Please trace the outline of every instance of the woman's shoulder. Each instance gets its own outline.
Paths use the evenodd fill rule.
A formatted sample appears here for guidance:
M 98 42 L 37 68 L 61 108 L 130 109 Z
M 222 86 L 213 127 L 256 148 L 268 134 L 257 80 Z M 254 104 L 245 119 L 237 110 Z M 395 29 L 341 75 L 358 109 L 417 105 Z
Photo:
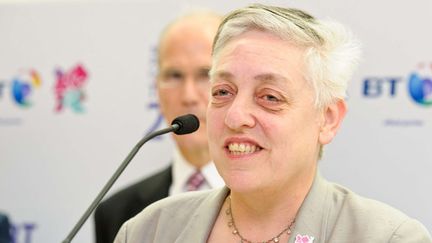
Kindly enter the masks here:
M 409 218 L 408 216 L 399 210 L 385 203 L 369 198 L 360 195 L 356 193 L 345 187 L 335 183 L 330 183 L 331 192 L 331 196 L 336 203 L 336 205 L 340 204 L 342 210 L 349 210 L 353 215 L 361 218 L 362 217 L 370 219 L 384 219 L 388 222 L 400 222 L 404 221 Z
M 329 197 L 334 202 L 333 211 L 338 213 L 332 215 L 334 222 L 335 228 L 343 228 L 342 232 L 361 232 L 360 235 L 366 239 L 373 239 L 378 236 L 383 238 L 387 242 L 432 242 L 429 234 L 424 226 L 418 221 L 408 216 L 401 211 L 385 203 L 372 199 L 361 196 L 347 188 L 334 183 L 330 183 L 330 193 Z M 416 239 L 421 241 L 410 241 Z
M 210 220 L 203 220 L 203 218 L 207 219 L 208 215 L 213 215 L 218 212 L 222 203 L 228 192 L 228 188 L 223 188 L 204 191 L 190 192 L 180 194 L 168 197 L 151 204 L 134 217 L 123 224 L 116 238 L 123 239 L 128 239 L 123 241 L 115 241 L 118 242 L 173 242 L 179 235 L 183 234 L 188 225 L 198 218 L 204 222 L 210 223 Z M 206 228 L 208 225 L 201 225 L 200 227 Z

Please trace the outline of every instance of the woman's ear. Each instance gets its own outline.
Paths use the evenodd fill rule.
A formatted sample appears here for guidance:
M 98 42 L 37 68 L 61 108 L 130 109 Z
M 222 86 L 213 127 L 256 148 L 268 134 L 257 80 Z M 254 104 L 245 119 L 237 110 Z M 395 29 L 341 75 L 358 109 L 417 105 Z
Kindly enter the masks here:
M 330 143 L 335 136 L 339 128 L 346 113 L 347 109 L 346 104 L 344 100 L 339 100 L 324 108 L 322 112 L 322 120 L 319 137 L 319 142 L 323 145 Z

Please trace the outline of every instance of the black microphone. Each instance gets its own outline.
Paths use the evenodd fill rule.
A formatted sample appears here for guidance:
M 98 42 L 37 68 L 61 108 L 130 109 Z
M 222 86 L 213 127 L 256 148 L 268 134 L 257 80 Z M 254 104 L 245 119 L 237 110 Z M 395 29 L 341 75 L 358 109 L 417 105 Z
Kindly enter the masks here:
M 173 126 L 177 124 L 179 127 L 178 129 L 174 131 L 175 134 L 180 135 L 191 133 L 195 131 L 199 128 L 199 122 L 198 118 L 194 115 L 190 114 L 186 115 L 184 115 L 176 118 L 172 121 L 171 125 Z
M 76 234 L 88 218 L 98 205 L 102 199 L 130 162 L 144 143 L 157 136 L 165 134 L 171 132 L 173 132 L 179 135 L 192 133 L 196 131 L 199 127 L 199 120 L 195 115 L 191 114 L 187 114 L 176 118 L 172 122 L 170 127 L 156 131 L 150 133 L 140 140 L 131 151 L 109 180 L 77 223 L 68 235 L 61 243 L 70 243 Z

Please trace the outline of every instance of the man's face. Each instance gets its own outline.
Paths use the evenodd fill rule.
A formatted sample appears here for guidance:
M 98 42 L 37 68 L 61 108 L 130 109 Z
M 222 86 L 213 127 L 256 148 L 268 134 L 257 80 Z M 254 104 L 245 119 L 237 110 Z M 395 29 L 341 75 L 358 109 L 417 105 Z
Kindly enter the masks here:
M 207 31 L 204 26 L 200 28 L 184 27 L 176 27 L 166 34 L 165 38 L 160 47 L 159 66 L 160 69 L 157 84 L 161 111 L 168 123 L 178 116 L 191 113 L 197 116 L 200 121 L 200 127 L 198 131 L 192 134 L 179 136 L 174 135 L 175 140 L 181 149 L 207 149 L 206 120 L 206 110 L 208 101 L 209 87 L 209 80 L 208 73 L 211 63 L 211 48 L 212 42 L 217 26 L 216 24 L 213 31 Z
M 276 189 L 289 186 L 293 179 L 305 176 L 309 178 L 314 174 L 319 149 L 320 117 L 319 113 L 314 106 L 314 94 L 313 90 L 304 78 L 305 71 L 304 60 L 304 50 L 294 46 L 270 34 L 256 31 L 249 31 L 232 40 L 218 53 L 211 82 L 211 96 L 207 114 L 209 143 L 210 153 L 219 172 L 228 186 L 232 190 L 245 192 L 271 188 Z

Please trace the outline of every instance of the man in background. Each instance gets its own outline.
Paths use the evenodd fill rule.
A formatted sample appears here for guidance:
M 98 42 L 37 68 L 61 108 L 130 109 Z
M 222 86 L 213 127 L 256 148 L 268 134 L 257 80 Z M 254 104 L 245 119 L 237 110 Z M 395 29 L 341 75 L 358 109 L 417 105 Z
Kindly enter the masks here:
M 208 72 L 211 66 L 211 56 L 212 42 L 222 17 L 213 13 L 195 13 L 181 17 L 169 25 L 162 34 L 159 41 L 158 60 L 159 71 L 157 79 L 157 88 L 162 114 L 168 123 L 178 116 L 190 113 L 194 114 L 200 119 L 200 127 L 198 131 L 191 134 L 178 136 L 173 134 L 176 145 L 171 166 L 149 177 L 118 192 L 100 204 L 95 213 L 96 243 L 111 243 L 122 224 L 150 204 L 165 197 L 187 191 L 207 189 L 223 186 L 223 181 L 219 176 L 210 158 L 207 142 L 206 127 L 206 121 L 205 117 L 209 93 L 209 81 Z

